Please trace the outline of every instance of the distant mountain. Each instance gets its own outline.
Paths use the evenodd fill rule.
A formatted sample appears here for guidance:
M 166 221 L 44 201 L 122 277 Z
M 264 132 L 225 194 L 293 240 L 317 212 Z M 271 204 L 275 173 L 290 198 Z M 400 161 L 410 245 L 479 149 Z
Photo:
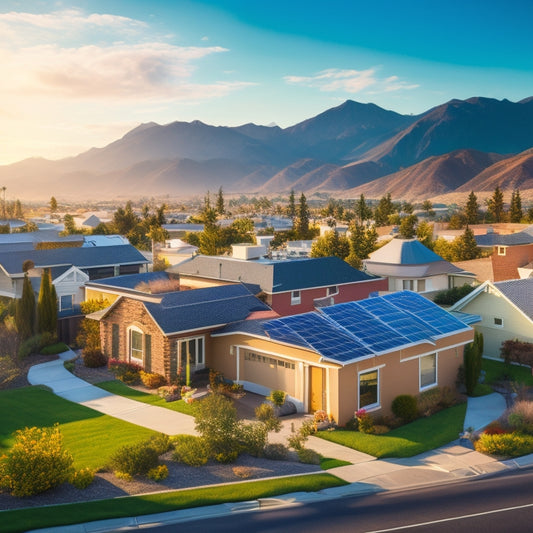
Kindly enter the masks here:
M 356 195 L 360 191 L 370 198 L 389 192 L 396 198 L 427 198 L 456 191 L 493 189 L 497 182 L 504 188 L 531 188 L 531 156 L 525 151 L 533 146 L 533 96 L 517 102 L 476 97 L 466 100 L 452 100 L 417 116 L 401 115 L 374 105 L 347 101 L 314 117 L 287 128 L 246 124 L 236 127 L 216 127 L 199 122 L 174 122 L 163 126 L 150 122 L 139 126 L 105 147 L 92 149 L 77 156 L 54 161 L 35 158 L 0 167 L 0 181 L 12 195 L 27 199 L 57 197 L 87 198 L 153 196 L 168 195 L 173 197 L 197 195 L 222 186 L 227 193 L 276 194 L 292 190 L 346 196 Z

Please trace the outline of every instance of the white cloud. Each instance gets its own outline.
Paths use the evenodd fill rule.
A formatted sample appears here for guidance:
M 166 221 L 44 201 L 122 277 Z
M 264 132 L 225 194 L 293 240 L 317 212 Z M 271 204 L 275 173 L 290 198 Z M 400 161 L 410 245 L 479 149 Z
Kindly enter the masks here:
M 375 93 L 411 89 L 418 87 L 418 85 L 412 84 L 408 84 L 402 81 L 396 76 L 391 76 L 387 78 L 380 78 L 377 76 L 378 68 L 371 68 L 366 70 L 342 69 L 330 69 L 324 70 L 312 76 L 287 76 L 283 78 L 288 84 L 305 86 L 318 89 L 324 92 L 343 92 L 353 94 L 365 91 Z

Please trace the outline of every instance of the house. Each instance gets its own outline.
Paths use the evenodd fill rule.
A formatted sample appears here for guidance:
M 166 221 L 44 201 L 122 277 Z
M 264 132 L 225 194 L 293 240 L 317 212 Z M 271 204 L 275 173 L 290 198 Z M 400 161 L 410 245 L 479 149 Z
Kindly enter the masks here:
M 533 343 L 533 278 L 496 282 L 486 281 L 451 307 L 449 311 L 459 311 L 479 315 L 482 319 L 474 325 L 475 329 L 483 334 L 484 342 L 484 356 L 490 358 L 501 359 L 500 350 L 502 342 L 516 339 L 526 342 Z
M 369 258 L 363 261 L 365 271 L 376 276 L 387 277 L 388 283 L 387 292 L 394 292 L 404 290 L 411 290 L 415 292 L 422 293 L 429 297 L 433 293 L 453 287 L 475 282 L 475 275 L 459 268 L 439 256 L 416 239 L 406 239 L 394 238 L 382 247 L 370 254 Z
M 308 258 L 288 260 L 244 260 L 227 257 L 198 255 L 167 270 L 179 276 L 181 281 L 186 284 L 202 280 L 207 284 L 218 282 L 245 282 L 259 285 L 264 293 L 266 303 L 280 315 L 297 314 L 313 310 L 317 306 L 326 305 L 367 298 L 370 294 L 387 289 L 387 280 L 357 270 L 338 257 Z
M 198 253 L 198 247 L 189 244 L 179 239 L 169 239 L 165 241 L 164 246 L 157 246 L 157 257 L 161 260 L 167 261 L 169 265 L 174 265 L 192 257 Z
M 359 407 L 380 414 L 389 414 L 392 400 L 399 394 L 415 394 L 440 386 L 454 386 L 465 345 L 473 340 L 473 329 L 426 298 L 408 291 L 325 307 L 313 312 L 276 318 L 274 313 L 241 284 L 171 293 L 149 301 L 120 296 L 109 308 L 92 316 L 100 321 L 102 348 L 107 356 L 131 361 L 171 379 L 183 374 L 188 360 L 192 372 L 208 367 L 221 371 L 224 376 L 244 385 L 246 390 L 266 395 L 272 390 L 284 390 L 301 413 L 323 409 L 344 425 Z

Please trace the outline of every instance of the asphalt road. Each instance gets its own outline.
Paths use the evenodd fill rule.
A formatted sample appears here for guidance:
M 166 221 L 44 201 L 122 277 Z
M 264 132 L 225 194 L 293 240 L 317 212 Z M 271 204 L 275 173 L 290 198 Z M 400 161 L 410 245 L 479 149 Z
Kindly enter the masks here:
M 533 469 L 479 479 L 414 490 L 382 493 L 260 511 L 237 513 L 223 517 L 143 529 L 160 533 L 180 531 L 194 532 L 239 533 L 273 532 L 338 533 L 342 532 L 359 533 L 398 531 L 405 532 L 451 532 L 456 533 L 529 532 L 533 531 Z

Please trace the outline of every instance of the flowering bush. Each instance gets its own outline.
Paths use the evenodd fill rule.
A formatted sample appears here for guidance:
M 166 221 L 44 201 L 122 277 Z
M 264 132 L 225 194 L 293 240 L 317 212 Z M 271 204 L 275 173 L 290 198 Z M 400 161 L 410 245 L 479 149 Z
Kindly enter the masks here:
M 167 381 L 163 375 L 156 373 L 150 373 L 140 370 L 139 372 L 140 378 L 143 384 L 147 387 L 153 389 L 166 385 Z
M 366 410 L 362 408 L 356 411 L 355 415 L 358 422 L 358 429 L 361 433 L 365 433 L 370 434 L 374 432 L 374 421 L 372 417 Z
M 180 389 L 177 385 L 172 385 L 168 386 L 163 386 L 158 388 L 158 395 L 162 398 L 169 402 L 178 400 L 181 398 Z
M 136 364 L 125 361 L 114 359 L 110 359 L 108 362 L 108 367 L 110 371 L 114 374 L 116 378 L 128 384 L 134 384 L 140 382 L 140 372 L 142 371 L 142 367 Z
M 494 421 L 487 425 L 484 430 L 483 433 L 490 435 L 503 434 L 508 432 L 507 430 L 503 429 L 498 421 Z
M 147 477 L 152 480 L 157 482 L 163 480 L 167 478 L 169 474 L 168 467 L 165 465 L 160 465 L 156 467 L 149 470 L 147 474 Z
M 195 394 L 197 390 L 196 388 L 192 388 L 188 386 L 184 385 L 181 389 L 181 397 L 186 403 L 190 403 L 194 400 L 193 395 Z
M 533 451 L 533 436 L 516 433 L 494 434 L 489 434 L 483 433 L 480 437 L 474 444 L 475 450 L 479 452 L 497 456 L 512 457 L 516 457 L 532 453 Z
M 59 485 L 68 480 L 71 474 L 73 461 L 72 455 L 63 449 L 62 436 L 57 425 L 52 428 L 39 428 L 35 427 L 18 430 L 15 434 L 15 443 L 8 453 L 0 458 L 0 486 L 8 490 L 14 496 L 20 497 L 29 496 L 43 492 Z
M 70 477 L 69 482 L 74 486 L 79 489 L 84 489 L 88 487 L 94 480 L 94 475 L 95 477 L 94 471 L 88 468 L 85 468 L 80 470 L 74 471 Z

